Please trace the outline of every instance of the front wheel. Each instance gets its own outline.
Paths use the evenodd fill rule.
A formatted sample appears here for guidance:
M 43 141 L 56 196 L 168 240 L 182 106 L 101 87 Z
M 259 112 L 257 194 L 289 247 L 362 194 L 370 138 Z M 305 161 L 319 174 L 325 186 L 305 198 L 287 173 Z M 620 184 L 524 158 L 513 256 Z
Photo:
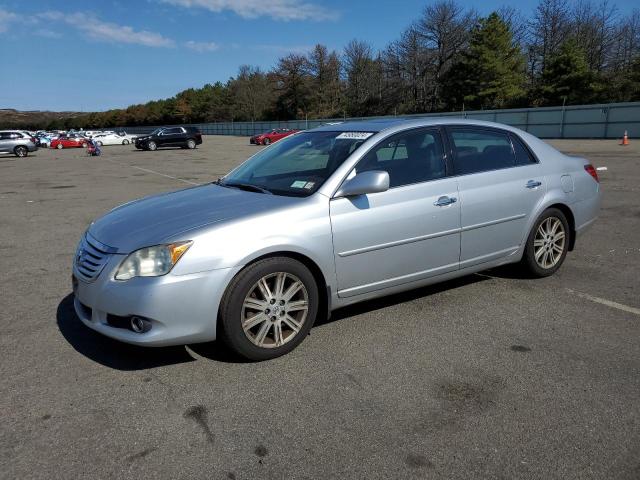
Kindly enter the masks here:
M 62 149 L 63 147 L 64 146 L 60 143 L 55 147 L 58 149 Z
M 521 264 L 528 273 L 535 277 L 543 277 L 550 276 L 558 270 L 564 261 L 568 252 L 570 229 L 565 215 L 561 210 L 554 208 L 549 208 L 538 219 L 529 235 Z
M 25 147 L 23 146 L 19 146 L 15 148 L 14 152 L 17 157 L 26 157 L 28 154 L 28 149 Z
M 122 141 L 123 146 L 124 145 L 128 145 L 130 143 L 129 140 L 125 139 Z
M 264 138 L 262 143 L 264 144 L 262 145 L 268 146 L 271 142 L 272 141 L 268 138 Z
M 149 141 L 147 146 L 148 150 L 153 151 L 155 151 L 157 148 L 157 144 L 155 142 L 151 141 Z
M 259 261 L 249 266 L 237 275 L 228 287 L 221 304 L 219 319 L 222 340 L 235 352 L 241 356 L 250 360 L 259 361 L 275 358 L 291 351 L 301 343 L 309 332 L 317 315 L 319 299 L 318 288 L 311 272 L 300 262 L 288 257 L 274 257 Z
M 99 146 L 103 146 L 103 142 L 102 141 L 98 141 L 95 143 Z

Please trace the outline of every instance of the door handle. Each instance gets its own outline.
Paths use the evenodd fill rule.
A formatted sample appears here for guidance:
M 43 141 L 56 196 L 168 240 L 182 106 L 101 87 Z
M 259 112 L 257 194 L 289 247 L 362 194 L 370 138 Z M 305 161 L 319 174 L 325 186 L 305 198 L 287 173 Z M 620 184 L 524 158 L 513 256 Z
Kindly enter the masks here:
M 445 206 L 455 203 L 458 199 L 454 197 L 442 196 L 441 195 L 435 203 L 434 201 L 434 206 L 442 207 Z
M 536 188 L 542 185 L 542 182 L 539 181 L 529 180 L 525 186 L 530 189 Z

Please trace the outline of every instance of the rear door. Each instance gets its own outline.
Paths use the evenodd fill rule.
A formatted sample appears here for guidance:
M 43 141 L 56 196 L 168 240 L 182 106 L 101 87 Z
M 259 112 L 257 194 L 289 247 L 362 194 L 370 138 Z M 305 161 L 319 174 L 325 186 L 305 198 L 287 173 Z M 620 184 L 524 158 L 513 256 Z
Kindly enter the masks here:
M 457 269 L 460 249 L 460 210 L 456 179 L 447 176 L 440 132 L 432 128 L 419 128 L 399 133 L 384 140 L 365 155 L 353 171 L 352 175 L 366 171 L 377 170 L 388 171 L 390 178 L 390 189 L 384 192 L 347 198 L 333 198 L 330 203 L 330 211 L 339 297 L 347 297 L 409 283 Z
M 503 130 L 483 127 L 456 126 L 447 128 L 453 161 L 453 169 L 458 181 L 461 212 L 461 236 L 460 267 L 464 268 L 511 255 L 517 251 L 527 235 L 526 229 L 529 219 L 537 203 L 544 197 L 545 187 L 540 165 L 533 155 L 516 135 Z

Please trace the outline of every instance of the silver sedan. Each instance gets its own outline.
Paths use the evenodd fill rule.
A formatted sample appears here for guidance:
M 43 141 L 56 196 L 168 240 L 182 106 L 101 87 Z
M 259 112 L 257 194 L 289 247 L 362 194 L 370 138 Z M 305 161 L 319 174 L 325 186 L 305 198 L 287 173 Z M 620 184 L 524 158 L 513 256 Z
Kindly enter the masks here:
M 75 309 L 81 321 L 92 329 L 124 342 L 153 346 L 202 342 L 221 339 L 240 355 L 253 360 L 264 360 L 288 353 L 304 340 L 316 319 L 346 305 L 462 276 L 508 263 L 518 263 L 526 275 L 540 277 L 551 275 L 560 267 L 581 233 L 595 221 L 602 198 L 597 173 L 586 159 L 565 155 L 528 133 L 503 125 L 474 121 L 432 118 L 412 121 L 400 120 L 370 121 L 330 125 L 295 134 L 263 150 L 214 183 L 138 200 L 118 207 L 91 224 L 79 243 L 73 267 Z

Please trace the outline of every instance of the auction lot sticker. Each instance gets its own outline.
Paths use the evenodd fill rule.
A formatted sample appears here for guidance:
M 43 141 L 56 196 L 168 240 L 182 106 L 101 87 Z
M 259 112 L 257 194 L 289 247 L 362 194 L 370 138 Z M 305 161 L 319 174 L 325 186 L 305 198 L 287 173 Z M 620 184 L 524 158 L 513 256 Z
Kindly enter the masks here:
M 365 140 L 374 134 L 373 132 L 344 132 L 342 133 L 335 138 L 338 139 L 348 139 L 361 140 Z

